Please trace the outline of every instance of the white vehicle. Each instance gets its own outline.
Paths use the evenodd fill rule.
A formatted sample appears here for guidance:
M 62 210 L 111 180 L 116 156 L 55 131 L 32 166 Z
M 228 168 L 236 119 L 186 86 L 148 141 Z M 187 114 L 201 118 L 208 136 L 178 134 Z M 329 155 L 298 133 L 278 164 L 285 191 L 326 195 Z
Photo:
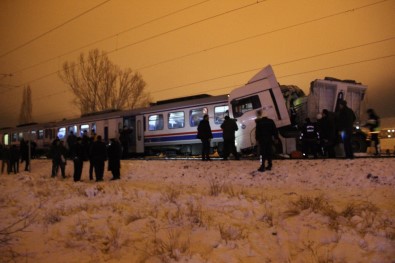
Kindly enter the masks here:
M 236 134 L 237 150 L 243 152 L 248 152 L 253 150 L 257 145 L 255 138 L 255 122 L 257 110 L 263 110 L 269 118 L 273 119 L 280 133 L 281 144 L 276 146 L 276 154 L 289 154 L 297 149 L 298 126 L 300 127 L 307 116 L 314 121 L 323 109 L 336 112 L 340 100 L 345 100 L 350 108 L 354 111 L 359 123 L 362 109 L 362 103 L 367 87 L 353 81 L 342 81 L 328 77 L 324 80 L 316 80 L 311 83 L 311 87 L 310 94 L 306 97 L 300 89 L 294 86 L 280 86 L 270 65 L 263 69 L 257 74 L 244 86 L 232 91 L 229 96 L 229 104 L 231 116 L 236 119 L 239 125 L 239 130 Z M 354 151 L 366 151 L 366 136 L 361 132 L 356 132 L 353 141 Z

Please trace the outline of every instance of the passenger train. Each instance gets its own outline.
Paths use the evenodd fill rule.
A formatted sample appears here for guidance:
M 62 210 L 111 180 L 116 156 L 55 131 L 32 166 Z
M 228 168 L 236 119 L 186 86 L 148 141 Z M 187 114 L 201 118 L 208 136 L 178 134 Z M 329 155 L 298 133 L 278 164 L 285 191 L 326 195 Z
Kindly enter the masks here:
M 307 100 L 303 97 L 298 98 L 295 94 L 304 95 L 301 91 L 294 92 L 290 95 L 289 90 L 285 92 L 279 85 L 270 65 L 260 71 L 245 85 L 233 90 L 229 94 L 216 96 L 200 95 L 174 99 L 158 102 L 148 107 L 130 110 L 109 111 L 85 115 L 78 118 L 56 122 L 27 124 L 12 128 L 6 128 L 0 129 L 0 139 L 3 145 L 18 145 L 22 139 L 36 142 L 38 152 L 45 153 L 49 148 L 53 140 L 57 137 L 62 140 L 66 140 L 71 131 L 78 136 L 82 136 L 85 130 L 89 133 L 93 130 L 107 142 L 112 138 L 119 138 L 122 131 L 127 130 L 129 139 L 128 152 L 132 155 L 149 155 L 161 153 L 184 155 L 196 155 L 201 153 L 201 142 L 197 137 L 197 127 L 205 114 L 209 114 L 209 120 L 213 135 L 211 147 L 220 151 L 223 143 L 221 125 L 226 115 L 237 120 L 239 129 L 236 133 L 236 147 L 239 152 L 249 152 L 256 148 L 255 135 L 255 122 L 257 110 L 263 110 L 269 118 L 273 119 L 280 132 L 280 143 L 276 145 L 276 153 L 289 154 L 297 148 L 297 132 L 291 122 L 292 110 L 304 108 L 297 104 Z M 358 98 L 363 98 L 363 93 L 367 87 L 360 85 L 352 84 L 351 91 L 361 93 Z M 289 102 L 292 96 L 292 103 Z
M 266 109 L 272 113 L 272 118 L 279 124 L 289 124 L 288 114 L 283 97 L 271 67 L 267 66 L 253 78 L 249 85 L 239 88 L 227 95 L 212 96 L 208 95 L 201 95 L 158 102 L 154 105 L 144 108 L 120 111 L 110 111 L 86 115 L 79 118 L 50 123 L 23 125 L 13 128 L 5 128 L 0 130 L 1 140 L 4 145 L 20 144 L 21 139 L 35 141 L 38 151 L 44 151 L 48 149 L 52 141 L 57 137 L 62 140 L 66 140 L 71 131 L 78 136 L 82 136 L 85 130 L 89 132 L 93 130 L 107 142 L 112 138 L 119 138 L 120 134 L 124 129 L 128 129 L 129 142 L 128 153 L 133 154 L 155 154 L 161 152 L 189 155 L 201 154 L 201 143 L 197 136 L 197 127 L 205 114 L 209 114 L 209 120 L 213 135 L 211 142 L 212 149 L 221 149 L 222 139 L 222 131 L 220 127 L 226 115 L 237 118 L 239 127 L 237 144 L 251 146 L 250 139 L 251 127 L 257 109 Z M 248 132 L 247 137 L 242 131 Z M 248 138 L 248 143 L 242 142 Z

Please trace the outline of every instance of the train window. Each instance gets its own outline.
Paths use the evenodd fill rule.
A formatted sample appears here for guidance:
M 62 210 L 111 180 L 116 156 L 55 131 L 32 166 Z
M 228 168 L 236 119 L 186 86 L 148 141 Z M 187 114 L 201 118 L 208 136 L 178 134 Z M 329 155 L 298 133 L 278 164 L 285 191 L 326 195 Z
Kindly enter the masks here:
M 12 136 L 12 142 L 14 142 L 18 141 L 18 134 L 17 133 L 13 133 Z
M 38 130 L 37 139 L 44 139 L 44 130 Z
M 228 115 L 228 106 L 218 106 L 214 108 L 214 123 L 218 125 L 222 124 L 224 120 L 224 117 Z
M 245 113 L 252 110 L 260 108 L 261 106 L 260 100 L 258 95 L 254 95 L 254 96 L 249 97 L 238 100 L 234 100 L 231 102 L 232 106 L 233 114 L 235 118 L 242 116 Z
M 20 141 L 24 138 L 23 133 L 24 132 L 20 132 L 18 135 L 18 139 L 16 140 Z
M 75 125 L 73 126 L 69 126 L 68 129 L 68 133 L 69 135 L 72 131 L 76 136 L 77 132 L 77 126 Z
M 162 114 L 157 114 L 155 115 L 150 115 L 148 118 L 148 129 L 149 131 L 162 130 L 164 125 L 163 116 Z
M 95 132 L 97 135 L 96 123 L 92 123 L 91 126 L 91 132 Z
M 190 110 L 190 126 L 192 127 L 197 127 L 201 120 L 203 120 L 203 116 L 206 114 L 208 114 L 208 109 L 206 108 L 199 108 L 201 109 L 196 109 Z
M 168 114 L 168 128 L 171 129 L 184 128 L 185 124 L 185 120 L 184 115 L 186 114 L 182 111 L 178 112 L 173 112 Z
M 4 138 L 3 136 L 4 140 L 3 141 L 4 145 L 10 145 L 10 140 L 9 142 L 10 137 L 9 139 L 9 134 L 4 134 Z
M 57 133 L 57 137 L 61 140 L 63 140 L 65 138 L 66 132 L 66 128 L 64 127 L 60 128 L 59 128 Z
M 82 124 L 84 125 L 80 125 L 80 136 L 82 137 L 84 135 L 84 131 L 88 132 L 89 130 L 89 124 Z
M 35 131 L 31 131 L 31 135 L 29 139 L 34 140 L 38 139 L 37 138 L 37 132 Z

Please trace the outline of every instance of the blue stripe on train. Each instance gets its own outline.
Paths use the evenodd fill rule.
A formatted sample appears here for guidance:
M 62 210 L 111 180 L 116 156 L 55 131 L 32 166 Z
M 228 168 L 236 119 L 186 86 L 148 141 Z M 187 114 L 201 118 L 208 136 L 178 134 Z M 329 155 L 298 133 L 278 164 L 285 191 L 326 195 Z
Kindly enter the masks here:
M 197 139 L 197 135 L 196 134 L 192 134 L 190 135 L 186 135 L 172 136 L 168 136 L 149 138 L 145 138 L 144 142 L 146 143 L 161 142 L 181 141 L 186 140 L 192 140 Z M 216 138 L 222 138 L 222 132 L 218 133 L 213 133 L 213 137 Z

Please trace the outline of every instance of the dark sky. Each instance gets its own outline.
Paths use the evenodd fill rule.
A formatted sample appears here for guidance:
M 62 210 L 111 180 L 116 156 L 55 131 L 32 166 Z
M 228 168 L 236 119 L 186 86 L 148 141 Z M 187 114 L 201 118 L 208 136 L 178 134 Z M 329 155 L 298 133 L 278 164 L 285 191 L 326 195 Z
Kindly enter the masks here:
M 57 73 L 65 61 L 75 61 L 80 53 L 96 48 L 108 52 L 110 59 L 122 68 L 130 68 L 141 73 L 154 100 L 159 100 L 202 93 L 217 95 L 229 93 L 232 89 L 242 85 L 264 66 L 271 64 L 280 83 L 297 85 L 307 93 L 311 81 L 329 76 L 341 79 L 353 79 L 368 86 L 366 107 L 374 107 L 381 117 L 395 117 L 395 27 L 395 0 L 269 0 L 265 1 L 249 0 L 143 0 L 66 0 L 51 1 L 47 0 L 1 0 L 0 8 L 0 127 L 16 125 L 20 111 L 23 87 L 30 86 L 32 90 L 33 108 L 33 118 L 35 122 L 52 121 L 78 116 L 79 112 L 72 104 L 73 95 L 60 80 Z

